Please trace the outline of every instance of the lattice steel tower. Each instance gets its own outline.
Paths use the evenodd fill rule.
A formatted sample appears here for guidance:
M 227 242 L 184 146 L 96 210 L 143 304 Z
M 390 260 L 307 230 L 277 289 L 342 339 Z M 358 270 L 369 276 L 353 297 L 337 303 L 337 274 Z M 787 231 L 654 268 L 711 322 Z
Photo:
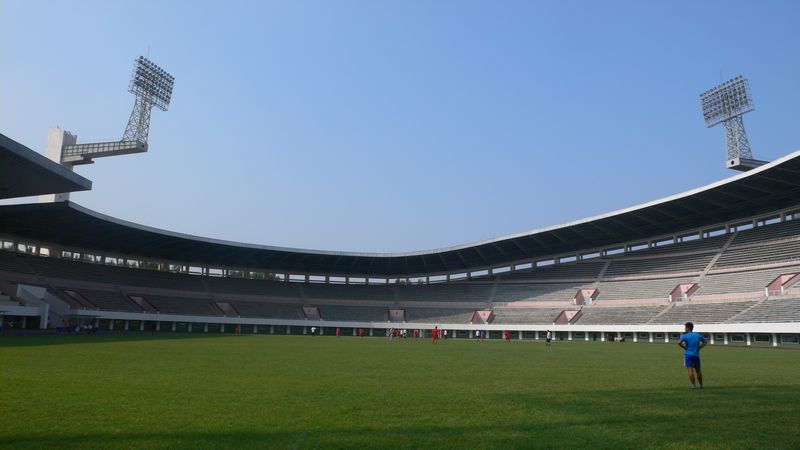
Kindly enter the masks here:
M 766 162 L 754 160 L 741 115 L 754 110 L 748 80 L 740 75 L 701 94 L 700 98 L 704 119 L 708 128 L 712 127 L 722 122 L 726 130 L 726 140 L 727 152 L 726 167 L 734 169 L 744 171 L 760 166 Z
M 134 107 L 123 136 L 123 141 L 133 141 L 146 144 L 148 138 L 150 117 L 153 106 L 165 111 L 169 108 L 174 82 L 174 77 L 155 64 L 141 56 L 137 59 L 128 90 L 136 96 Z
M 166 112 L 170 103 L 174 82 L 174 77 L 146 58 L 140 56 L 136 60 L 128 91 L 136 96 L 135 104 L 122 139 L 118 141 L 87 143 L 77 144 L 77 136 L 59 127 L 51 127 L 48 131 L 48 138 L 45 152 L 48 158 L 72 170 L 74 166 L 94 163 L 94 158 L 147 152 L 150 118 L 153 106 Z M 41 202 L 64 201 L 69 200 L 69 193 L 44 195 L 39 198 Z

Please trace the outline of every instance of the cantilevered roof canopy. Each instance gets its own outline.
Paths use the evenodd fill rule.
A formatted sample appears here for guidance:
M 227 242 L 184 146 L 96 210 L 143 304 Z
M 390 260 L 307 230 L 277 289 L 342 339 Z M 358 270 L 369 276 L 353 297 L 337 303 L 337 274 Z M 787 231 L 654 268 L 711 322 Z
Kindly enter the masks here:
M 4 135 L 0 134 L 0 199 L 17 198 L 37 195 L 90 190 L 92 186 L 91 181 L 50 160 L 38 153 L 11 139 Z
M 581 251 L 681 232 L 777 211 L 800 204 L 800 150 L 756 169 L 698 189 L 629 208 L 566 224 L 461 246 L 427 251 L 404 253 L 362 253 L 308 250 L 239 243 L 199 237 L 157 229 L 112 218 L 71 203 L 12 205 L 0 207 L 0 234 L 15 236 L 108 254 L 122 254 L 134 257 L 170 260 L 205 266 L 243 267 L 268 271 L 319 274 L 374 276 L 401 276 L 459 272 L 524 260 Z

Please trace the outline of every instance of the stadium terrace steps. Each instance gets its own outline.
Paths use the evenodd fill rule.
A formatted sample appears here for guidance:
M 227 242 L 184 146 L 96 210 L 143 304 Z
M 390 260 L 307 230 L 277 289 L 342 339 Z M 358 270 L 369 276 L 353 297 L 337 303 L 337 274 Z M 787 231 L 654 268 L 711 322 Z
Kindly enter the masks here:
M 670 306 L 670 309 L 663 314 L 651 321 L 650 324 L 682 324 L 690 321 L 696 323 L 723 323 L 745 310 L 758 303 L 754 301 L 746 301 L 744 302 L 710 303 L 702 304 L 693 304 L 689 303 L 685 304 L 677 303 Z
M 589 262 L 570 263 L 541 267 L 534 270 L 529 269 L 510 272 L 496 275 L 496 280 L 518 280 L 531 281 L 551 279 L 593 279 L 597 277 L 605 262 L 594 261 Z
M 758 303 L 753 307 L 737 316 L 732 318 L 729 323 L 768 322 L 800 322 L 800 297 L 788 298 L 771 298 Z
M 206 316 L 223 316 L 222 311 L 208 299 L 196 298 L 176 297 L 156 295 L 146 295 L 145 298 L 156 308 L 163 314 L 191 315 Z
M 560 308 L 493 308 L 494 318 L 492 323 L 499 324 L 552 324 L 554 321 L 563 310 Z
M 41 277 L 62 279 L 69 280 L 79 280 L 102 283 L 108 283 L 111 281 L 104 271 L 105 266 L 77 261 L 73 261 L 55 258 L 30 256 L 24 259 L 24 263 L 32 269 L 35 273 Z
M 576 292 L 580 289 L 587 289 L 589 285 L 570 283 L 541 283 L 519 284 L 512 284 L 498 283 L 493 302 L 502 303 L 527 300 L 528 301 L 568 301 L 574 298 Z
M 405 308 L 406 322 L 413 322 L 439 324 L 445 323 L 454 324 L 468 324 L 472 318 L 475 309 L 437 308 Z
M 664 310 L 665 306 L 614 307 L 604 307 L 588 306 L 581 309 L 582 313 L 574 323 L 585 325 L 629 324 L 642 324 L 647 323 Z
M 762 226 L 747 230 L 740 231 L 732 245 L 736 246 L 758 242 L 763 242 L 800 235 L 800 220 L 797 219 L 784 222 Z
M 139 287 L 144 287 L 201 292 L 206 291 L 198 275 L 192 275 L 164 272 L 152 270 L 138 269 L 131 269 L 109 266 L 105 266 L 104 268 L 114 284 L 126 286 Z
M 388 322 L 388 308 L 361 306 L 329 305 L 318 305 L 319 310 L 323 320 L 334 321 L 353 321 L 376 322 Z M 406 320 L 408 320 L 408 313 L 406 313 Z
M 378 301 L 393 302 L 395 298 L 395 291 L 396 287 L 392 285 L 356 285 L 328 284 L 308 283 L 303 286 L 307 298 L 312 299 L 364 300 L 367 301 Z
M 635 251 L 628 254 L 643 255 L 654 255 L 677 252 L 713 252 L 718 251 L 722 247 L 729 235 L 720 235 L 701 239 L 696 239 L 672 244 L 664 245 L 657 247 Z
M 669 295 L 678 284 L 687 283 L 691 283 L 691 278 L 668 278 L 666 279 L 659 279 L 639 281 L 605 281 L 600 283 L 598 288 L 599 292 L 597 299 L 599 301 L 619 301 L 639 299 L 668 299 Z
M 99 310 L 112 311 L 141 312 L 140 308 L 131 302 L 120 293 L 115 291 L 106 291 L 83 289 L 69 289 L 76 291 L 85 298 L 95 305 Z
M 12 252 L 0 251 L 0 271 L 14 272 L 18 273 L 33 274 L 33 270 L 24 262 L 28 259 L 26 256 Z
M 764 291 L 767 285 L 780 275 L 789 273 L 800 272 L 800 265 L 751 271 L 743 271 L 717 274 L 711 273 L 703 279 L 698 290 L 694 295 L 696 296 L 711 295 L 720 295 L 725 294 Z
M 686 256 L 677 256 L 649 259 L 614 259 L 605 274 L 606 277 L 638 275 L 664 273 L 670 273 L 701 272 L 707 265 L 714 256 L 714 253 L 709 254 Z
M 492 289 L 492 283 L 481 284 L 475 283 L 439 283 L 441 284 L 418 285 L 403 285 L 397 286 L 398 298 L 399 302 L 415 302 L 419 301 L 442 302 L 450 301 L 465 302 L 488 302 Z
M 743 266 L 748 266 L 783 261 L 792 261 L 796 260 L 800 263 L 800 240 L 789 241 L 773 243 L 765 243 L 741 248 L 733 247 L 729 248 L 719 259 L 714 268 L 721 268 Z
M 246 279 L 222 277 L 206 277 L 205 283 L 209 290 L 214 293 L 275 297 L 299 297 L 299 283 L 288 283 L 280 281 Z
M 324 320 L 387 321 L 390 304 L 406 305 L 406 320 L 434 323 L 469 323 L 476 305 L 496 303 L 494 323 L 551 323 L 561 310 L 552 309 L 552 318 L 548 309 L 558 302 L 569 303 L 579 289 L 595 287 L 599 290 L 598 304 L 585 307 L 577 323 L 682 323 L 687 316 L 698 322 L 781 321 L 781 313 L 791 321 L 797 320 L 796 300 L 781 299 L 755 302 L 763 298 L 765 287 L 779 275 L 800 272 L 800 219 L 733 233 L 598 258 L 445 283 L 422 285 L 346 285 L 290 282 L 200 276 L 86 263 L 75 260 L 42 257 L 0 250 L 0 271 L 8 281 L 35 280 L 81 293 L 90 306 L 69 302 L 76 308 L 137 312 L 143 309 L 120 293 L 154 292 L 142 296 L 163 314 L 219 316 L 224 314 L 214 302 L 229 302 L 241 316 L 283 319 L 304 319 L 299 304 L 319 305 Z M 699 282 L 699 289 L 691 298 L 698 300 L 669 306 L 634 306 L 665 301 L 676 284 Z M 504 307 L 502 303 L 528 302 L 553 302 L 524 308 Z M 719 300 L 729 303 L 700 303 Z M 800 287 L 794 287 L 792 292 L 800 292 Z M 271 302 L 258 300 L 271 297 Z
M 299 305 L 273 303 L 267 302 L 256 302 L 232 301 L 231 303 L 241 317 L 268 318 L 296 320 L 305 318 Z

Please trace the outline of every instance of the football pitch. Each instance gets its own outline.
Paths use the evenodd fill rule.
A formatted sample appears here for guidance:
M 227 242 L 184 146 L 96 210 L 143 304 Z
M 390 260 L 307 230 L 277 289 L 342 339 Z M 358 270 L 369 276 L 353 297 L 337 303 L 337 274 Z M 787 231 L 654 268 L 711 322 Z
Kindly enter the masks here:
M 800 351 L 707 346 L 703 351 L 704 390 L 690 390 L 680 350 L 675 344 L 558 342 L 548 349 L 542 342 L 448 340 L 435 346 L 428 340 L 388 340 L 384 338 L 218 335 L 147 335 L 0 337 L 0 447 L 7 448 L 387 448 L 797 448 L 800 444 L 797 421 L 800 410 Z

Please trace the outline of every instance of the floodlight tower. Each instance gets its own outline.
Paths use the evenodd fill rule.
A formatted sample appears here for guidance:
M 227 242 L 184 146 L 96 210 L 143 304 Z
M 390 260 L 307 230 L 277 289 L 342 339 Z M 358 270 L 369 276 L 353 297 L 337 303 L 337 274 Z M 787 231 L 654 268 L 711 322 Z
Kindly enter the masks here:
M 153 106 L 165 111 L 169 108 L 174 82 L 174 77 L 146 58 L 141 56 L 136 59 L 128 90 L 136 96 L 135 104 L 122 139 L 118 141 L 77 144 L 77 136 L 58 127 L 51 127 L 48 131 L 48 139 L 45 153 L 48 158 L 59 163 L 72 170 L 75 165 L 92 164 L 94 158 L 147 152 L 150 116 Z M 69 193 L 42 195 L 39 202 L 65 201 L 69 199 Z
M 727 154 L 726 167 L 737 170 L 746 171 L 764 164 L 767 162 L 754 159 L 742 120 L 742 115 L 754 110 L 748 79 L 738 76 L 700 94 L 700 98 L 705 124 L 709 128 L 721 123 L 725 126 L 726 132 Z
M 123 137 L 123 141 L 140 142 L 146 146 L 149 132 L 149 124 L 151 111 L 154 106 L 164 111 L 168 110 L 174 83 L 174 77 L 147 59 L 141 56 L 137 59 L 128 90 L 136 96 L 135 104 Z

